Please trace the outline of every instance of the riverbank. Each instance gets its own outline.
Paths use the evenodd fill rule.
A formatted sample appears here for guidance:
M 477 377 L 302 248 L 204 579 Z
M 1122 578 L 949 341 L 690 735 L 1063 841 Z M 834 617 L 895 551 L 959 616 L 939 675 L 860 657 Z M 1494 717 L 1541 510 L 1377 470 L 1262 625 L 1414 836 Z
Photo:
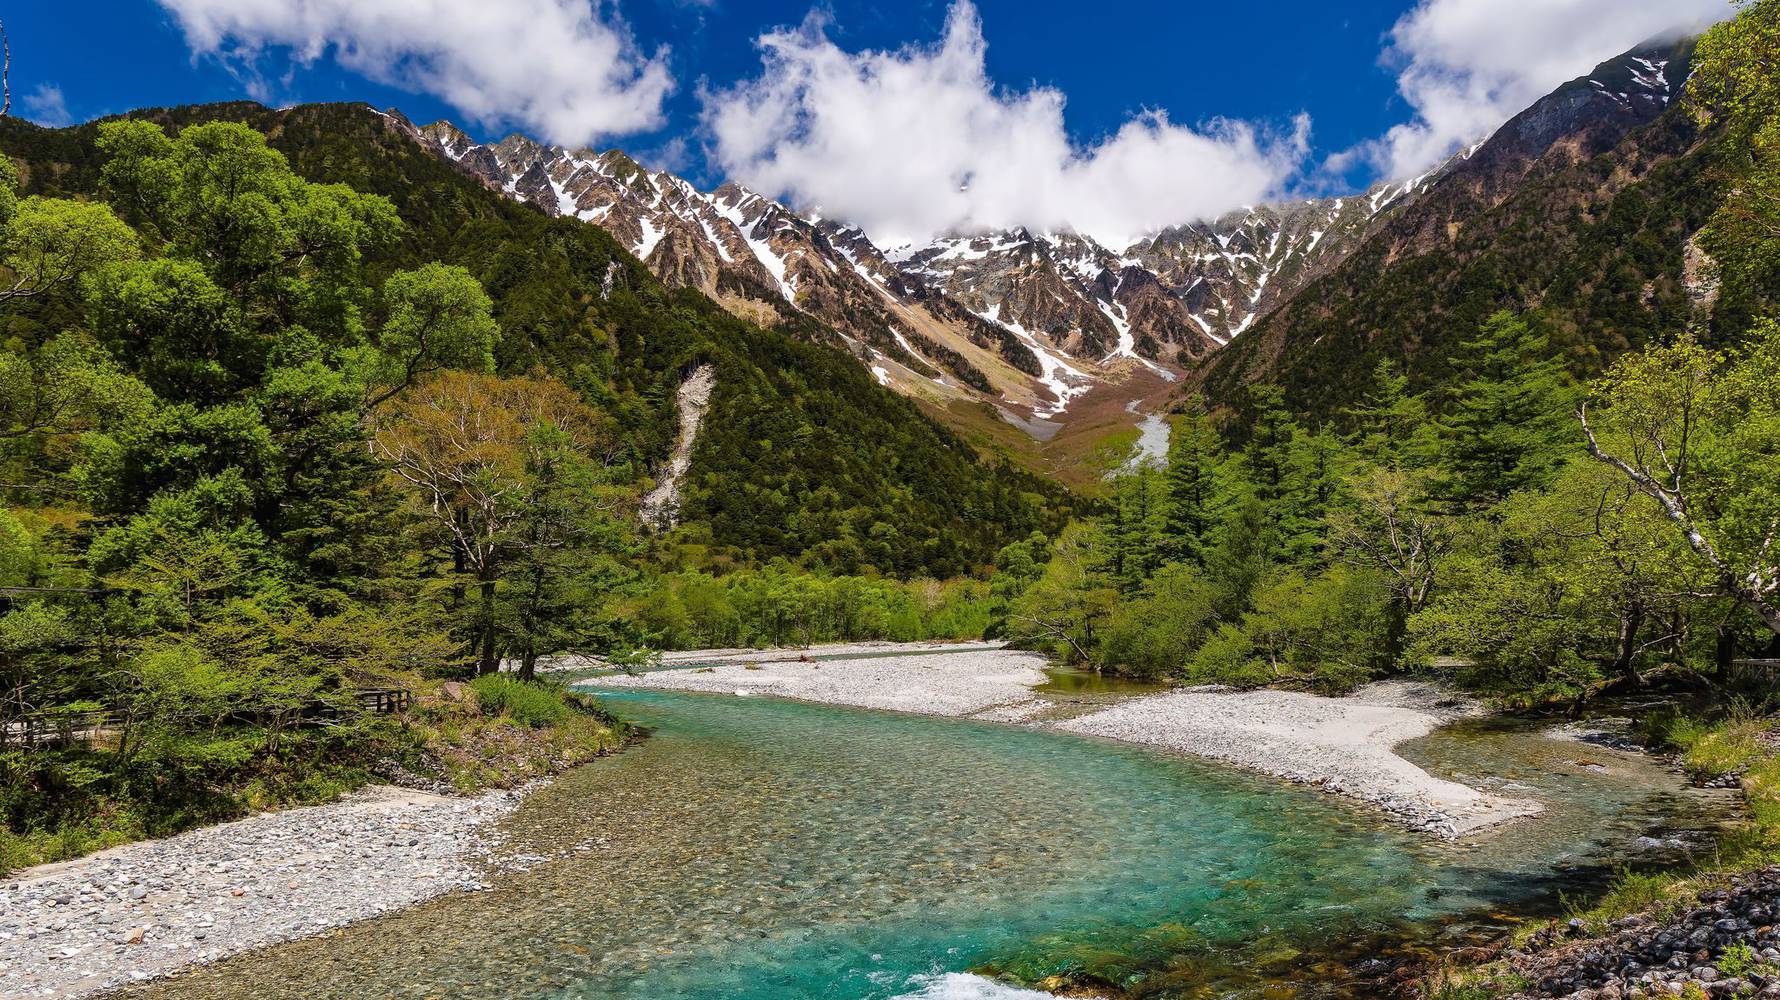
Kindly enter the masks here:
M 1373 805 L 1413 829 L 1455 839 L 1543 810 L 1540 802 L 1494 795 L 1457 782 L 1437 778 L 1393 752 L 1396 746 L 1429 733 L 1457 717 L 1477 711 L 1473 704 L 1455 700 L 1426 684 L 1395 681 L 1375 683 L 1341 699 L 1284 691 L 1187 690 L 1135 700 L 1056 725 L 1066 731 L 1179 750 L 1316 787 Z
M 1627 870 L 1589 909 L 1571 909 L 1564 919 L 1526 925 L 1497 943 L 1487 955 L 1457 966 L 1431 970 L 1424 992 L 1434 1000 L 1530 1000 L 1534 998 L 1601 1000 L 1675 996 L 1703 998 L 1756 996 L 1780 999 L 1780 746 L 1780 721 L 1744 714 L 1740 706 L 1718 721 L 1676 713 L 1642 727 L 1653 749 L 1670 752 L 1699 788 L 1736 788 L 1742 801 L 1741 817 L 1724 829 L 1711 855 L 1686 868 L 1642 873 Z
M 329 804 L 263 814 L 162 839 L 126 845 L 80 859 L 28 870 L 0 884 L 0 996 L 74 998 L 164 975 L 181 968 L 324 931 L 397 910 L 453 890 L 482 887 L 477 859 L 490 849 L 482 828 L 508 814 L 524 796 L 523 788 L 462 798 L 374 785 Z
M 663 659 L 664 664 L 697 664 L 643 673 L 592 678 L 582 683 L 590 687 L 694 691 L 742 696 L 768 695 L 810 702 L 938 716 L 973 717 L 987 711 L 1036 703 L 1033 689 L 1048 682 L 1043 655 L 975 646 L 963 651 L 948 651 L 943 644 L 916 644 L 908 655 L 882 655 L 897 648 L 888 644 L 860 644 L 812 649 L 757 651 L 717 650 L 675 654 L 676 660 Z
M 885 656 L 886 646 L 857 647 L 859 658 L 845 659 L 847 647 L 805 651 L 704 651 L 674 654 L 684 666 L 637 675 L 593 678 L 584 683 L 594 687 L 692 691 L 743 696 L 770 695 L 820 703 L 1047 727 L 1183 752 L 1315 787 L 1371 806 L 1411 829 L 1447 839 L 1463 837 L 1541 811 L 1538 802 L 1502 797 L 1432 775 L 1395 753 L 1395 747 L 1481 708 L 1422 683 L 1382 682 L 1343 699 L 1276 691 L 1185 690 L 1127 698 L 1074 716 L 1037 690 L 1050 681 L 1042 655 L 1003 649 L 920 649 L 907 656 Z

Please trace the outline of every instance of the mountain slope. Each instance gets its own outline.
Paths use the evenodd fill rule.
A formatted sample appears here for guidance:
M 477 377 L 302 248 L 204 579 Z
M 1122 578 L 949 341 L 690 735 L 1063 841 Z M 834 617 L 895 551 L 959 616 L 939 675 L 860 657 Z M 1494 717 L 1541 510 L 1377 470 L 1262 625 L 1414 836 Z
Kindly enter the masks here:
M 1472 335 L 1486 316 L 1503 308 L 1532 309 L 1579 373 L 1597 370 L 1613 357 L 1701 320 L 1715 326 L 1734 321 L 1735 309 L 1720 305 L 1716 318 L 1697 316 L 1686 276 L 1690 241 L 1723 197 L 1712 164 L 1712 136 L 1700 134 L 1676 99 L 1687 76 L 1691 42 L 1636 49 L 1561 87 L 1503 126 L 1466 161 L 1453 167 L 1410 207 L 1388 220 L 1339 266 L 1317 277 L 1207 364 L 1194 380 L 1214 402 L 1237 406 L 1249 382 L 1274 382 L 1306 414 L 1330 415 L 1366 391 L 1376 361 L 1387 358 L 1407 369 L 1415 389 L 1438 387 L 1450 378 L 1449 348 Z
M 906 399 L 885 391 L 846 354 L 736 318 L 697 292 L 666 287 L 602 229 L 544 215 L 489 191 L 359 105 L 308 105 L 280 111 L 241 103 L 137 112 L 170 127 L 217 119 L 242 121 L 267 133 L 300 174 L 315 180 L 342 183 L 391 198 L 405 223 L 404 239 L 372 265 L 387 270 L 434 258 L 465 265 L 483 281 L 493 299 L 503 333 L 496 359 L 505 373 L 545 366 L 614 418 L 624 445 L 607 459 L 649 469 L 666 459 L 676 432 L 675 390 L 685 375 L 706 362 L 716 369 L 716 388 L 694 454 L 683 505 L 685 526 L 677 536 L 682 556 L 716 566 L 786 557 L 849 572 L 873 568 L 893 574 L 949 576 L 981 568 L 1007 540 L 1056 525 L 1068 512 L 1068 497 L 1055 485 L 982 457 Z M 22 161 L 25 193 L 89 194 L 99 186 L 93 125 L 50 131 L 11 118 L 0 120 L 0 149 Z M 38 318 L 45 325 L 73 318 Z
M 446 121 L 420 127 L 391 110 L 385 117 L 421 144 L 497 191 L 552 215 L 576 218 L 607 230 L 670 285 L 699 289 L 736 313 L 771 325 L 796 326 L 812 337 L 835 339 L 881 382 L 928 403 L 954 420 L 970 420 L 974 403 L 1044 441 L 1073 424 L 1096 424 L 1095 414 L 1148 399 L 1157 378 L 1171 381 L 1248 328 L 1257 317 L 1346 255 L 1372 228 L 1425 190 L 1428 178 L 1381 186 L 1364 196 L 1249 209 L 1212 222 L 1176 227 L 1118 253 L 1078 234 L 1014 231 L 946 236 L 920 246 L 881 249 L 861 231 L 832 220 L 808 217 L 732 183 L 706 193 L 673 174 L 645 169 L 619 151 L 563 150 L 517 135 L 483 146 Z

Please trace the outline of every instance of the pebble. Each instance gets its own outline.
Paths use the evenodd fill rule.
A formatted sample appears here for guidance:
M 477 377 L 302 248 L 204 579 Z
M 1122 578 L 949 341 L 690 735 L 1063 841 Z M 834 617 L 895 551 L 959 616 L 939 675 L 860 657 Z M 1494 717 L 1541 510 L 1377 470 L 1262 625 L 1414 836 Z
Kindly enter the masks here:
M 0 880 L 0 997 L 87 997 L 121 985 L 168 975 L 181 967 L 320 932 L 402 908 L 449 891 L 483 888 L 493 843 L 480 829 L 512 811 L 526 790 L 502 791 L 461 799 L 380 786 L 327 805 L 269 813 L 160 840 L 131 844 L 72 862 Z
M 1704 893 L 1693 908 L 1665 921 L 1629 917 L 1613 923 L 1613 933 L 1601 939 L 1575 941 L 1586 929 L 1571 925 L 1547 931 L 1533 942 L 1535 950 L 1516 954 L 1511 961 L 1515 972 L 1535 982 L 1533 987 L 1513 997 L 1583 1000 L 1684 995 L 1692 987 L 1711 998 L 1749 996 L 1780 999 L 1780 929 L 1772 923 L 1780 908 L 1780 867 L 1739 877 L 1729 888 Z M 1746 945 L 1760 964 L 1750 970 L 1746 957 L 1736 977 L 1720 967 L 1727 952 Z

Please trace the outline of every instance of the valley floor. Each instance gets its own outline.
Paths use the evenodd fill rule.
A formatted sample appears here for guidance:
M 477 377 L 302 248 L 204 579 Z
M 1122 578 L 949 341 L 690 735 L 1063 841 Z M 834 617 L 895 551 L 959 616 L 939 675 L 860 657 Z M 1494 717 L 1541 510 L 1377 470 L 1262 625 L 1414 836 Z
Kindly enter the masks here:
M 797 651 L 708 650 L 673 654 L 660 671 L 589 678 L 588 686 L 691 691 L 747 696 L 768 695 L 829 704 L 1040 726 L 1184 752 L 1311 786 L 1373 806 L 1410 828 L 1450 840 L 1541 811 L 1538 802 L 1505 798 L 1432 775 L 1394 752 L 1394 748 L 1478 708 L 1423 684 L 1384 681 L 1343 699 L 1288 692 L 1200 689 L 1087 696 L 1050 690 L 1045 658 L 1037 654 L 982 646 L 858 644 Z

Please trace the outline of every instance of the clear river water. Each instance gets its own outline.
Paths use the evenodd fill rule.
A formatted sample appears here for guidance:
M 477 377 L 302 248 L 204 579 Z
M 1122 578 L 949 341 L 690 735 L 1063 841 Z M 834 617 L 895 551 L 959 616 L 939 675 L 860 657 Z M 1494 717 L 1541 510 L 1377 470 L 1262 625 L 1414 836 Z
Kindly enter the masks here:
M 1438 772 L 1549 800 L 1548 814 L 1464 846 L 1432 843 L 1320 793 L 1165 753 L 1082 737 L 985 723 L 886 714 L 758 698 L 631 692 L 605 695 L 612 708 L 654 730 L 636 747 L 578 770 L 531 796 L 504 825 L 498 855 L 530 867 L 491 874 L 491 891 L 454 894 L 391 916 L 222 962 L 126 993 L 151 998 L 560 998 L 564 1000 L 749 1000 L 1031 997 L 977 976 L 1036 986 L 1052 976 L 1115 985 L 1129 996 L 1365 996 L 1372 988 L 1349 968 L 1366 955 L 1401 953 L 1464 939 L 1512 914 L 1551 906 L 1559 889 L 1596 885 L 1647 834 L 1670 841 L 1680 828 L 1708 826 L 1723 801 L 1685 790 L 1675 776 L 1642 757 L 1541 735 L 1528 724 L 1479 722 L 1457 725 L 1407 747 L 1406 754 Z

